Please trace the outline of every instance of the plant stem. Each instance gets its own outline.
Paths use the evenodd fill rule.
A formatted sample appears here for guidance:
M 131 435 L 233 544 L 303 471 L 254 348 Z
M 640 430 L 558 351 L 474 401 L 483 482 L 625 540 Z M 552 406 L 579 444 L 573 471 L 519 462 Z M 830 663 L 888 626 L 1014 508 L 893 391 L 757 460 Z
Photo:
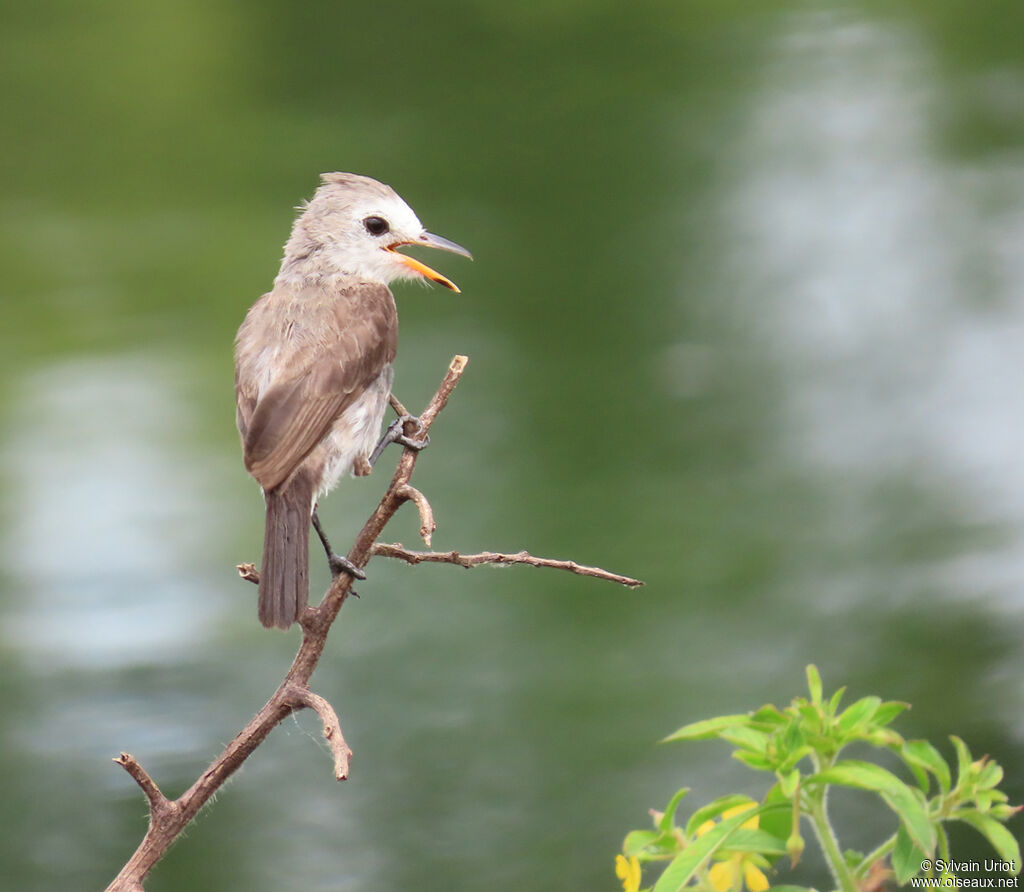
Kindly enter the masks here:
M 882 843 L 877 848 L 865 856 L 863 860 L 860 864 L 853 872 L 853 876 L 858 879 L 862 878 L 868 875 L 872 865 L 884 858 L 894 849 L 898 835 L 894 834 Z
M 808 796 L 808 815 L 838 888 L 844 892 L 857 892 L 857 885 L 851 872 L 845 861 L 834 833 L 827 816 L 826 801 L 827 790 L 823 789 L 820 794 Z
M 938 844 L 940 857 L 944 860 L 949 861 L 950 857 L 949 844 L 947 835 L 944 828 L 941 824 L 937 824 L 937 830 Z

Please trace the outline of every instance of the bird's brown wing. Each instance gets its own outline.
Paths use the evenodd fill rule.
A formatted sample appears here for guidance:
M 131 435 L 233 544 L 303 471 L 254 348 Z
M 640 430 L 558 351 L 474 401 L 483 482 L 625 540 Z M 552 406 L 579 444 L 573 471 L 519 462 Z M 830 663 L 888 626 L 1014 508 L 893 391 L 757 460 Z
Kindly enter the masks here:
M 390 291 L 383 285 L 361 284 L 331 293 L 301 294 L 292 304 L 298 315 L 289 329 L 295 345 L 282 372 L 256 402 L 243 428 L 244 464 L 265 490 L 274 489 L 286 480 L 326 435 L 340 415 L 374 382 L 393 359 L 397 348 L 397 315 Z M 280 329 L 266 335 L 282 337 Z M 242 411 L 242 391 L 240 387 L 240 415 Z

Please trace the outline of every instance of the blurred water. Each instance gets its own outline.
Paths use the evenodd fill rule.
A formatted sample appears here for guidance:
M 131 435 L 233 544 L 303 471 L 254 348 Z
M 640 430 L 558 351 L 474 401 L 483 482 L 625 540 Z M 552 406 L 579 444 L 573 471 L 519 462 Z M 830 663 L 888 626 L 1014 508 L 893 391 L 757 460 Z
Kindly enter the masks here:
M 12 888 L 102 888 L 142 837 L 144 805 L 109 757 L 133 751 L 171 795 L 186 787 L 270 693 L 291 659 L 297 637 L 264 633 L 234 564 L 259 556 L 261 497 L 242 469 L 233 422 L 230 342 L 246 308 L 271 282 L 293 211 L 324 169 L 355 169 L 392 182 L 430 228 L 470 246 L 477 263 L 443 262 L 463 295 L 403 286 L 396 392 L 409 407 L 422 406 L 454 352 L 472 361 L 416 472 L 439 517 L 438 548 L 519 550 L 601 564 L 648 580 L 640 592 L 534 570 L 373 565 L 360 600 L 347 604 L 314 685 L 336 705 L 356 755 L 350 782 L 334 785 L 316 724 L 304 715 L 278 729 L 155 873 L 147 889 L 615 888 L 611 862 L 623 835 L 683 784 L 701 798 L 761 786 L 712 744 L 665 750 L 653 742 L 684 722 L 798 694 L 806 662 L 818 661 L 828 685 L 914 702 L 904 730 L 939 741 L 955 732 L 1005 765 L 1014 802 L 1024 799 L 1022 697 L 1022 369 L 1024 69 L 1016 43 L 1024 13 L 995 4 L 646 3 L 625 7 L 583 2 L 522 9 L 484 2 L 423 7 L 151 6 L 111 3 L 89 15 L 58 1 L 45 19 L 9 4 L 1 41 L 11 103 L 0 248 L 7 275 L 2 328 L 0 654 L 5 672 L 0 860 Z M 347 481 L 322 507 L 336 543 L 352 538 L 387 479 Z M 860 846 L 884 831 L 852 801 L 839 817 Z M 407 515 L 387 535 L 412 545 L 417 523 Z M 967 836 L 960 857 L 988 854 Z
M 202 634 L 212 618 L 199 597 L 203 584 L 166 544 L 167 531 L 174 530 L 176 547 L 198 555 L 213 527 L 201 474 L 181 458 L 189 453 L 189 416 L 173 383 L 180 378 L 174 362 L 137 355 L 54 363 L 20 379 L 18 400 L 11 406 L 12 431 L 5 463 L 11 474 L 10 498 L 20 509 L 6 544 L 5 563 L 21 601 L 6 613 L 4 628 L 9 644 L 54 670 L 127 668 L 140 660 L 180 660 L 183 646 Z

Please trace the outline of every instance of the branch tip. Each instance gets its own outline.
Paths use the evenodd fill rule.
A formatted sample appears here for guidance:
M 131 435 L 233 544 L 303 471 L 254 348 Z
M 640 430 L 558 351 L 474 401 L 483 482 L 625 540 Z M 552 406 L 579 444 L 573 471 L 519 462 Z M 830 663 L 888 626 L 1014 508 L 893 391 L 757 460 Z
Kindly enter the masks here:
M 372 547 L 372 554 L 402 560 L 412 565 L 426 562 L 451 564 L 469 569 L 482 564 L 522 564 L 538 567 L 564 570 L 579 575 L 611 581 L 629 588 L 636 588 L 644 585 L 643 581 L 596 567 L 582 565 L 572 560 L 560 560 L 537 557 L 525 551 L 509 553 L 484 552 L 466 555 L 457 551 L 441 552 L 425 552 L 409 550 L 400 544 L 375 543 Z
M 151 816 L 155 817 L 158 813 L 169 809 L 172 805 L 171 801 L 166 798 L 156 783 L 137 760 L 129 753 L 123 752 L 112 760 L 124 769 L 138 785 L 149 802 Z
M 430 503 L 422 492 L 410 484 L 406 483 L 399 486 L 396 490 L 396 495 L 405 500 L 413 501 L 417 508 L 420 516 L 420 535 L 427 547 L 431 547 L 432 533 L 437 529 Z
M 337 714 L 329 702 L 321 696 L 316 694 L 303 684 L 295 683 L 285 690 L 285 701 L 294 708 L 310 708 L 320 716 L 323 727 L 323 735 L 332 754 L 334 765 L 334 777 L 339 781 L 347 780 L 349 773 L 349 765 L 352 752 L 345 741 Z
M 399 400 L 393 394 L 389 394 L 389 403 L 396 415 L 400 418 L 411 414 Z
M 260 576 L 259 572 L 253 563 L 244 563 L 236 565 L 236 569 L 241 579 L 247 581 L 258 584 Z

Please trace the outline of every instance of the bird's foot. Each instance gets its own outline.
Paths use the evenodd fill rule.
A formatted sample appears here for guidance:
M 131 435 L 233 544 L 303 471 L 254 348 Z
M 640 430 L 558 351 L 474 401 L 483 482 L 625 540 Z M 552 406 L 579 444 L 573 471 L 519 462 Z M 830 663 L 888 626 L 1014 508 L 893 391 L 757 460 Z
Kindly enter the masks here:
M 400 416 L 391 423 L 369 457 L 369 462 L 371 466 L 375 464 L 386 447 L 391 443 L 398 443 L 407 448 L 417 451 L 424 449 L 429 443 L 429 436 L 425 434 L 421 437 L 410 436 L 405 433 L 405 423 L 413 422 L 419 427 L 419 418 L 412 415 L 405 414 Z
M 321 524 L 315 506 L 311 515 L 312 524 L 323 546 L 333 578 L 337 578 L 343 571 L 356 579 L 361 580 L 366 579 L 366 574 L 346 557 L 336 554 L 333 550 L 328 540 Z
M 333 577 L 336 578 L 342 573 L 347 573 L 358 580 L 366 580 L 366 574 L 346 557 L 332 553 L 328 557 L 328 563 Z

